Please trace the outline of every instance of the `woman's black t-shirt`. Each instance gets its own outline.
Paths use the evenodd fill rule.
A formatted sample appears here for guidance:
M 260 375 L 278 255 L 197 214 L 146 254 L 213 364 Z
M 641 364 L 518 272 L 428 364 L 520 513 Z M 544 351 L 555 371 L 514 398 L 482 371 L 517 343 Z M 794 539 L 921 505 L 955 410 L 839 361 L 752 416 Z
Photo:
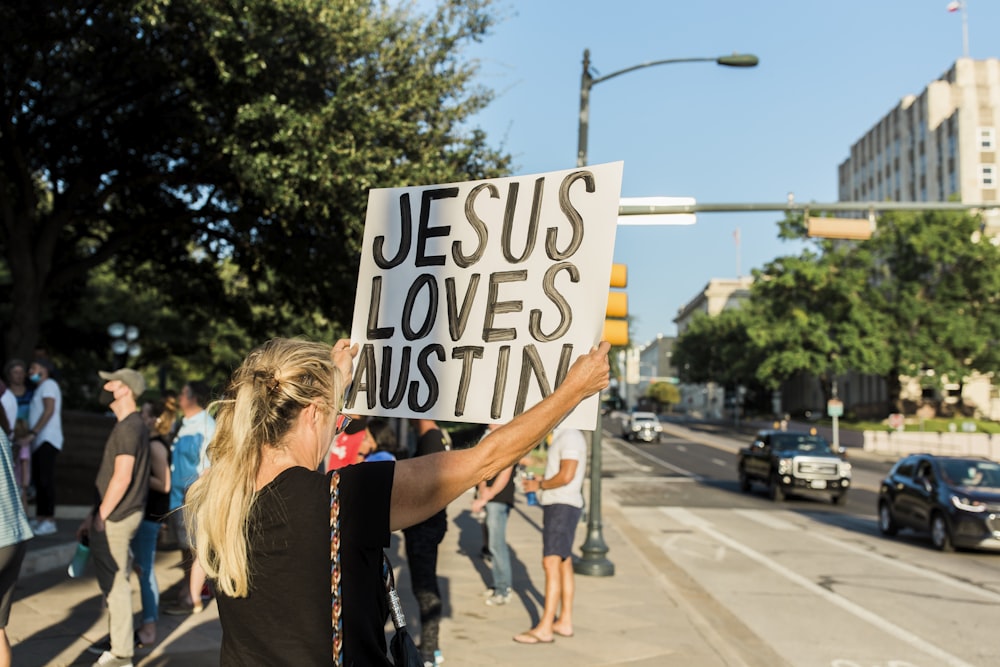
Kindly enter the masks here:
M 251 579 L 248 597 L 230 598 L 219 592 L 218 603 L 223 633 L 221 665 L 261 665 L 332 666 L 332 642 L 330 576 L 329 484 L 330 476 L 298 467 L 284 471 L 261 490 L 251 514 L 249 533 Z M 382 549 L 390 545 L 389 510 L 395 462 L 374 462 L 340 468 L 343 650 L 344 665 L 392 665 L 387 658 L 384 631 L 388 610 L 382 572 Z
M 144 520 L 154 522 L 162 522 L 170 511 L 169 506 L 169 493 L 163 493 L 149 488 L 145 510 Z M 159 441 L 166 451 L 167 459 L 167 473 L 169 476 L 170 462 L 170 447 L 166 442 L 164 437 L 160 435 L 150 435 L 150 447 L 152 451 L 153 441 Z

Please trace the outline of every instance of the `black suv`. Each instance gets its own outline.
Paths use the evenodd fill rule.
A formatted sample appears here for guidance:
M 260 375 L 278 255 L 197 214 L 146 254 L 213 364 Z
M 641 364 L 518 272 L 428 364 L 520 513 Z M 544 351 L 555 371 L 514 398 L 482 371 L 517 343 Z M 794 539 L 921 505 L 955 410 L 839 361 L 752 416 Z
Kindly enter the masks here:
M 834 452 L 825 439 L 812 433 L 772 430 L 760 431 L 751 445 L 740 450 L 738 458 L 738 471 L 741 491 L 750 492 L 753 481 L 767 485 L 768 495 L 772 500 L 780 501 L 788 494 L 827 494 L 834 503 L 840 503 L 844 498 L 851 483 L 851 465 Z
M 1000 549 L 1000 464 L 986 458 L 972 457 L 953 457 L 920 454 L 904 457 L 895 464 L 881 484 L 878 502 L 878 522 L 881 533 L 891 536 L 903 528 L 929 532 L 933 544 L 938 550 L 951 551 L 955 547 Z

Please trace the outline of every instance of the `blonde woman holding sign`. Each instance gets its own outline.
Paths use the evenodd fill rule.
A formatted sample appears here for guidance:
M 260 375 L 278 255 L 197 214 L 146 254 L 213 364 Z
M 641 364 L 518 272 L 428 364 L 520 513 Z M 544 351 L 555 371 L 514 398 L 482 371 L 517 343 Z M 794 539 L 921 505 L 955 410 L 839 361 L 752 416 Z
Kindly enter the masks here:
M 208 449 L 211 466 L 189 491 L 189 509 L 197 526 L 196 550 L 206 570 L 216 583 L 223 633 L 221 665 L 265 664 L 270 665 L 389 665 L 383 629 L 388 614 L 382 570 L 382 548 L 389 546 L 389 532 L 411 526 L 433 515 L 465 491 L 519 460 L 579 402 L 608 386 L 607 342 L 577 359 L 558 388 L 539 403 L 489 435 L 475 448 L 442 452 L 396 462 L 373 462 L 325 474 L 315 472 L 347 419 L 341 414 L 343 394 L 359 347 L 343 340 L 334 345 L 277 338 L 252 351 L 234 374 L 219 405 L 216 434 Z

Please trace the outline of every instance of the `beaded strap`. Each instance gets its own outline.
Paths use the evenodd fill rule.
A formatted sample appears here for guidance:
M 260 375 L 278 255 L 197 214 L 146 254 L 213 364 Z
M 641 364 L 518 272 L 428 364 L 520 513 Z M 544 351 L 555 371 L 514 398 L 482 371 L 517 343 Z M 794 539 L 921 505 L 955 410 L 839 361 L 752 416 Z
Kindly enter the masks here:
M 331 476 L 330 485 L 330 537 L 331 549 L 330 553 L 331 569 L 332 633 L 332 654 L 334 665 L 343 666 L 343 630 L 341 590 L 340 533 L 340 520 L 339 473 L 334 472 Z

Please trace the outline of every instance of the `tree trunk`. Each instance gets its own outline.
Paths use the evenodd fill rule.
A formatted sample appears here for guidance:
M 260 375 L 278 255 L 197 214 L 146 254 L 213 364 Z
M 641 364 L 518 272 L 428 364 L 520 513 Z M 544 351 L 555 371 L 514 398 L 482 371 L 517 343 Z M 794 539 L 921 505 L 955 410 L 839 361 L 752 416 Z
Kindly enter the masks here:
M 30 363 L 40 332 L 43 306 L 45 302 L 48 281 L 51 276 L 56 239 L 58 235 L 59 224 L 51 217 L 41 220 L 32 218 L 27 212 L 18 220 L 16 212 L 8 209 L 5 213 L 7 263 L 11 273 L 11 314 L 8 329 L 5 335 L 5 352 L 8 358 L 19 358 Z
M 822 398 L 821 414 L 826 415 L 826 407 L 828 402 L 832 396 L 832 375 L 825 373 L 819 376 L 819 381 Z
M 30 363 L 36 345 L 39 339 L 41 319 L 42 290 L 30 272 L 26 275 L 12 271 L 13 284 L 11 291 L 11 317 L 5 337 L 5 353 L 7 359 L 18 358 Z
M 892 368 L 884 377 L 888 398 L 888 403 L 891 412 L 903 414 L 903 406 L 901 397 L 900 372 L 897 368 Z

